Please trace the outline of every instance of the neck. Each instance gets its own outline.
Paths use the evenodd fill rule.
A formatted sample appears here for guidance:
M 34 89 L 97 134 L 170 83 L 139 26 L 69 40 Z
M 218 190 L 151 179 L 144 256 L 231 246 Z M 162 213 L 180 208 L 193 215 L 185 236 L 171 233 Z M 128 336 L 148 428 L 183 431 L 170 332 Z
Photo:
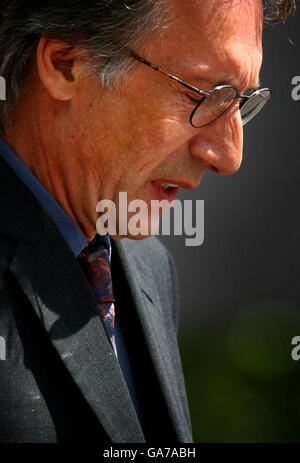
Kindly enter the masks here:
M 20 111 L 23 116 L 20 120 L 17 114 L 13 124 L 8 128 L 2 138 L 31 172 L 55 199 L 79 228 L 89 241 L 95 236 L 96 210 L 89 203 L 96 196 L 88 192 L 88 186 L 83 176 L 84 172 L 81 168 L 79 153 L 71 145 L 69 136 L 62 130 L 56 130 L 55 121 L 49 120 L 44 121 L 33 117 L 32 113 L 28 114 Z M 90 212 L 94 210 L 94 216 L 90 217 Z M 79 165 L 75 165 L 74 158 L 78 161 Z M 72 152 L 72 158 L 67 154 Z M 41 130 L 45 126 L 48 130 Z

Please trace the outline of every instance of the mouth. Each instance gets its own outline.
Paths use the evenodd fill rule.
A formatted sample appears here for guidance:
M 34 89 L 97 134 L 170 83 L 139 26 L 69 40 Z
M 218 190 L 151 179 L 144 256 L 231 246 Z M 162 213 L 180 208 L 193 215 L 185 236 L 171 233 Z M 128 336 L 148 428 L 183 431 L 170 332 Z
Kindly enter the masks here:
M 195 188 L 192 185 L 185 183 L 172 180 L 163 179 L 163 180 L 152 181 L 151 183 L 155 194 L 156 200 L 157 198 L 160 202 L 162 200 L 166 200 L 170 202 L 174 201 L 178 192 L 180 186 L 181 187 L 187 189 Z
M 179 187 L 180 186 L 174 183 L 170 183 L 159 181 L 153 181 L 151 183 L 154 191 L 155 199 L 160 200 L 158 201 L 166 200 L 170 202 L 174 201 L 176 197 Z

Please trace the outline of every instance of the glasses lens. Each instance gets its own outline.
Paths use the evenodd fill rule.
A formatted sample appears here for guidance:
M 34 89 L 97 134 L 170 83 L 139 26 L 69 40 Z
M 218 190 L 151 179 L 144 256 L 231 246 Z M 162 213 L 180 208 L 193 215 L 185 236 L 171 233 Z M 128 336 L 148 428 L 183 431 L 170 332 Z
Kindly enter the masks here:
M 212 122 L 218 118 L 231 106 L 235 99 L 237 94 L 236 89 L 233 87 L 227 86 L 229 87 L 217 87 L 212 91 L 208 97 L 204 97 L 197 106 L 193 112 L 191 116 L 191 122 L 194 127 L 198 128 L 208 124 Z
M 248 99 L 246 101 L 240 109 L 242 121 L 242 125 L 244 125 L 250 121 L 254 116 L 256 116 L 268 101 L 270 98 L 271 94 L 269 89 L 261 89 L 256 92 Z

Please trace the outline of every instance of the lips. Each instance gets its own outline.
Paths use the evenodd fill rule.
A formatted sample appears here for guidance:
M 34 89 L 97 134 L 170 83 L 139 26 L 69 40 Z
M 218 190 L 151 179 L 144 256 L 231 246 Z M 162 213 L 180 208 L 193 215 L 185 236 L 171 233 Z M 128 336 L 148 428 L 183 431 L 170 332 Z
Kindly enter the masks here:
M 177 188 L 180 186 L 176 184 L 162 183 L 162 186 L 164 190 L 167 190 L 171 188 Z
M 154 181 L 153 180 L 152 185 L 154 191 L 155 199 L 160 200 L 158 201 L 166 200 L 170 202 L 174 201 L 176 197 L 179 187 L 179 185 L 172 183 L 158 181 Z
M 189 181 L 178 180 L 172 179 L 162 179 L 156 180 L 151 182 L 154 192 L 156 199 L 160 200 L 160 201 L 165 199 L 171 202 L 175 200 L 179 187 L 186 189 L 193 189 L 198 187 L 200 183 L 201 177 L 196 183 Z

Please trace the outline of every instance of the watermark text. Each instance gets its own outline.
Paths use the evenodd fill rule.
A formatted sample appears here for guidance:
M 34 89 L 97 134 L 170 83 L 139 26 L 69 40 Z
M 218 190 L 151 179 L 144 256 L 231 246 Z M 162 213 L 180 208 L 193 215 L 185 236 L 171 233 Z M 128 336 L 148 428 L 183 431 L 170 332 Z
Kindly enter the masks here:
M 112 236 L 129 236 L 134 237 L 156 235 L 168 236 L 172 235 L 182 236 L 186 236 L 185 243 L 186 246 L 200 246 L 204 241 L 204 200 L 187 200 L 181 201 L 177 198 L 171 202 L 167 200 L 151 200 L 149 205 L 146 201 L 139 199 L 133 200 L 128 203 L 126 192 L 120 192 L 118 203 L 110 200 L 101 200 L 97 205 L 96 210 L 100 215 L 96 225 L 97 233 L 103 235 L 108 234 Z
M 300 76 L 296 76 L 292 79 L 291 83 L 293 87 L 291 95 L 293 100 L 295 101 L 299 101 L 300 99 Z
M 300 359 L 300 336 L 294 336 L 292 339 L 291 344 L 295 346 L 292 350 L 291 352 L 291 356 L 294 361 L 299 361 Z

